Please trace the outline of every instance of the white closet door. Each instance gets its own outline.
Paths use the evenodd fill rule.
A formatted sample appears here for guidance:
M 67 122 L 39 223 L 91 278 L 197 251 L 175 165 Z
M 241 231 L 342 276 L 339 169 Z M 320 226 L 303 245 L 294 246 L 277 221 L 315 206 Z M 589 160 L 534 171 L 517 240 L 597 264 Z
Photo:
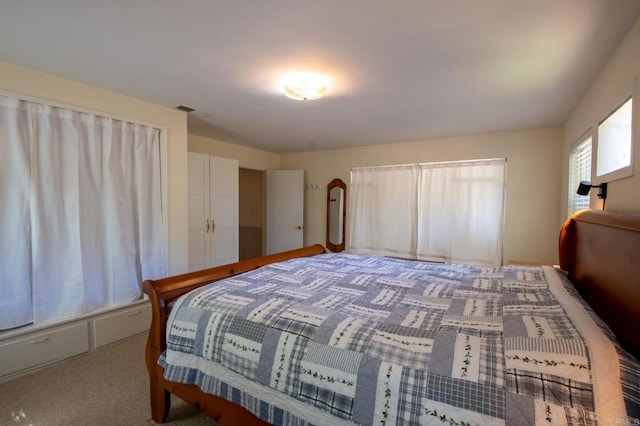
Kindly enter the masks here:
M 210 168 L 208 155 L 193 153 L 188 153 L 188 247 L 189 271 L 194 271 L 204 269 L 208 267 L 210 262 L 210 246 L 211 234 L 207 228 L 207 220 L 210 228 L 210 180 L 209 176 Z
M 214 157 L 210 157 L 210 190 L 211 228 L 211 267 L 239 261 L 239 220 L 238 205 L 239 201 L 238 190 L 238 171 L 239 165 L 237 160 Z
M 266 172 L 266 220 L 267 224 L 266 233 L 266 254 L 271 254 L 303 247 L 304 225 L 304 170 L 278 170 Z

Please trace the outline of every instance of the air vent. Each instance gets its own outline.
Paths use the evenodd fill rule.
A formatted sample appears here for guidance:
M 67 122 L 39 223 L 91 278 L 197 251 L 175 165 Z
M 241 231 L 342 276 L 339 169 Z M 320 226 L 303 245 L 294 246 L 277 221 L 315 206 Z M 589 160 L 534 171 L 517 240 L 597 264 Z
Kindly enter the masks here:
M 177 109 L 185 112 L 189 114 L 190 117 L 195 117 L 203 119 L 207 118 L 211 116 L 209 113 L 195 109 L 184 105 L 180 105 L 175 107 Z
M 179 105 L 175 107 L 175 108 L 188 113 L 195 111 L 195 109 L 184 105 Z

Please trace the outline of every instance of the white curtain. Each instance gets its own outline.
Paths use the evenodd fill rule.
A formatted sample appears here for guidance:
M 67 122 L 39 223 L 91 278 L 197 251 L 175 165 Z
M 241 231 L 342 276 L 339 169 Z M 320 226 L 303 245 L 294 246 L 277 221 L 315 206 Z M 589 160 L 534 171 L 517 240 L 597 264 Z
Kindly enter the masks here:
M 362 168 L 353 169 L 351 173 L 351 202 L 352 208 L 349 209 L 350 251 L 354 253 L 403 257 L 414 257 L 416 249 L 416 202 L 416 191 L 418 180 L 418 171 L 414 165 Z
M 382 167 L 353 168 L 351 175 L 351 194 L 349 250 L 355 253 L 403 257 L 415 259 L 485 265 L 498 265 L 502 263 L 502 249 L 504 214 L 504 198 L 506 159 L 435 163 Z
M 505 159 L 493 160 L 444 163 L 419 164 L 420 176 L 418 196 L 418 241 L 416 258 L 423 260 L 440 261 L 482 265 L 502 265 L 502 252 L 504 209 Z
M 64 318 L 84 313 L 97 307 L 117 305 L 140 298 L 142 280 L 165 275 L 160 178 L 160 134 L 158 129 L 41 104 L 1 97 L 0 121 L 2 154 L 0 158 L 0 176 L 2 180 L 0 232 L 10 238 L 0 241 L 2 285 L 0 289 L 0 329 Z
M 30 165 L 29 158 L 31 151 L 32 130 L 31 125 L 31 111 L 18 101 L 7 97 L 0 97 L 0 329 L 10 328 L 30 322 L 32 318 L 31 305 L 32 294 L 31 281 L 31 246 L 30 235 L 31 231 L 29 202 L 30 196 Z

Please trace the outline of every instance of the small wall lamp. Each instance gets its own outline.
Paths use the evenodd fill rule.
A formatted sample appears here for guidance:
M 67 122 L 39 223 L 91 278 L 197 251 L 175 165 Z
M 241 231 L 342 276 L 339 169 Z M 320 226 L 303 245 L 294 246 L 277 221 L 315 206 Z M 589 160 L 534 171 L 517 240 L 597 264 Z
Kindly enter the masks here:
M 577 190 L 577 194 L 582 195 L 588 195 L 591 188 L 601 188 L 598 194 L 598 198 L 605 200 L 607 197 L 607 184 L 608 183 L 604 182 L 600 185 L 593 185 L 588 181 L 581 181 Z

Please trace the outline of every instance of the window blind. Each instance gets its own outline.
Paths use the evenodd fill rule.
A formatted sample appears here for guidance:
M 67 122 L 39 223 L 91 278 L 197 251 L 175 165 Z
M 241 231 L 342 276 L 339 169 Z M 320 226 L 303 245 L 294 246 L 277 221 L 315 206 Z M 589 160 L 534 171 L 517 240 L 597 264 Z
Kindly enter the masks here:
M 572 148 L 570 155 L 569 162 L 568 197 L 568 216 L 580 210 L 589 208 L 590 204 L 590 197 L 578 195 L 576 191 L 581 180 L 591 181 L 592 136 L 588 136 Z

